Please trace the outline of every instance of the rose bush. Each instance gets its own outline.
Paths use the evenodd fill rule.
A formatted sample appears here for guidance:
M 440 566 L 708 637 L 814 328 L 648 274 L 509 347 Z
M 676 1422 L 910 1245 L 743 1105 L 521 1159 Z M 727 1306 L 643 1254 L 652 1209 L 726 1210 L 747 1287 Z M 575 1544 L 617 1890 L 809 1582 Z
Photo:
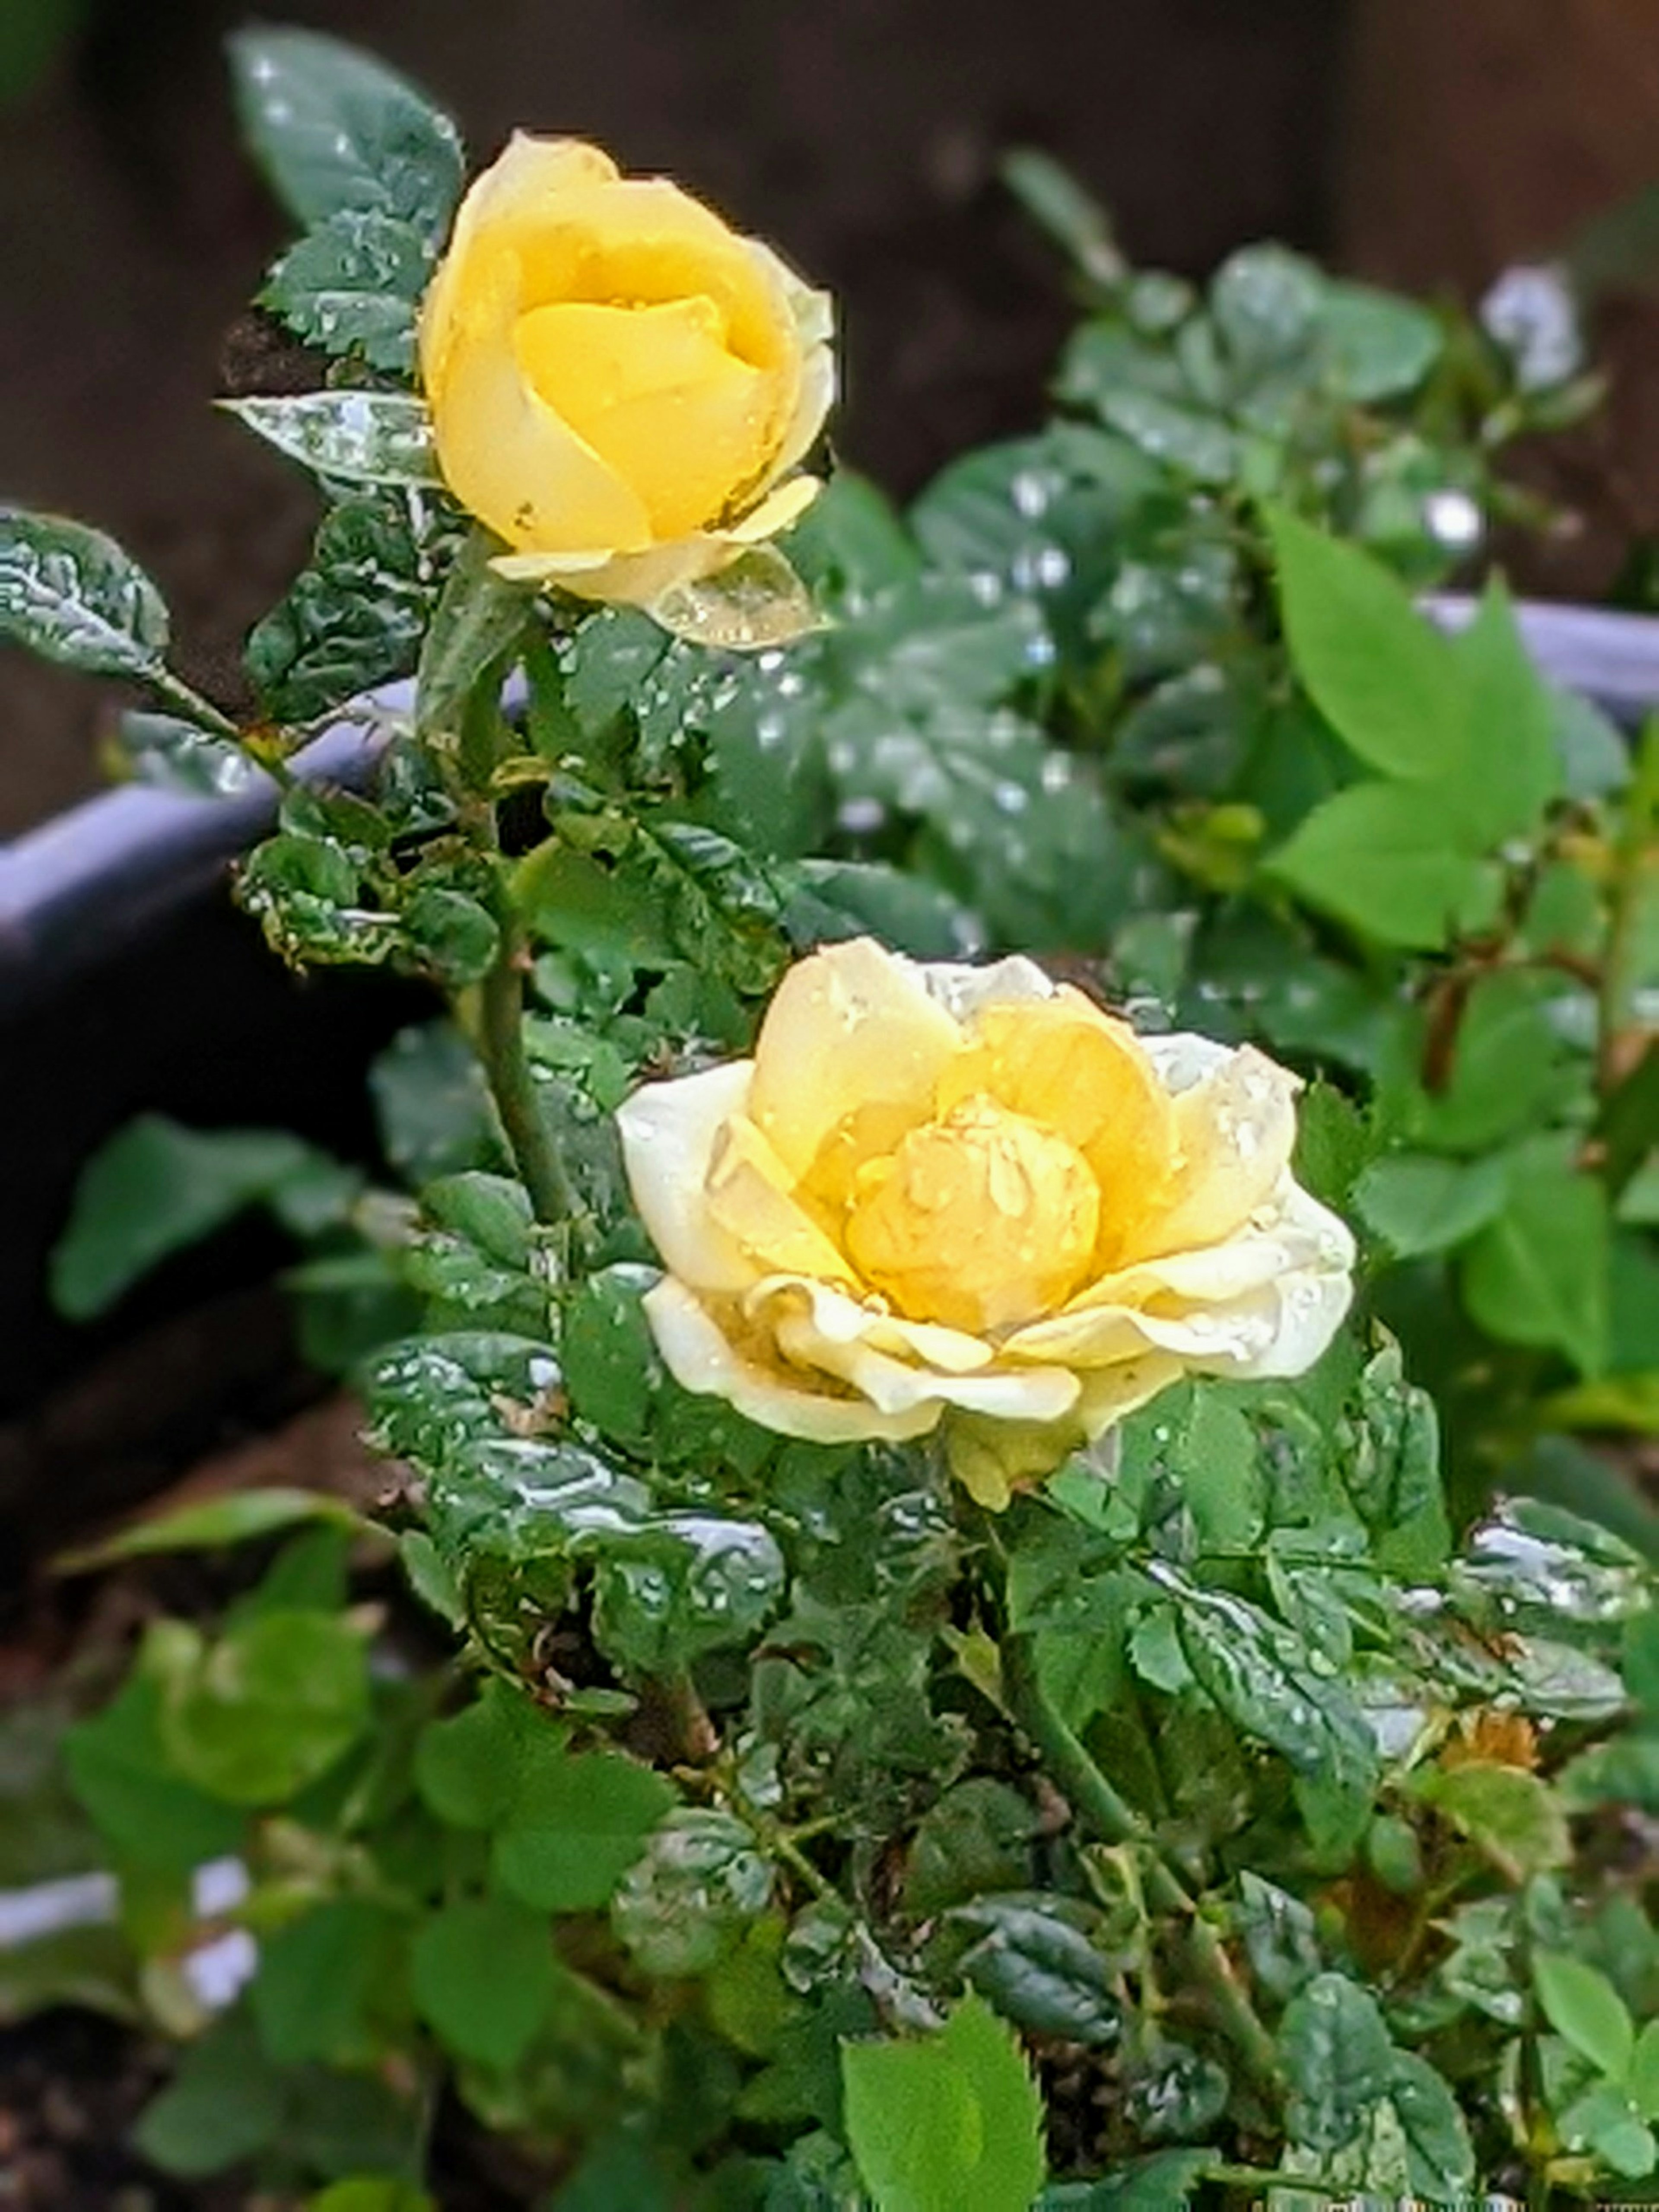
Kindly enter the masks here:
M 817 952 L 787 975 L 762 1026 L 754 1057 L 637 1091 L 619 1115 L 630 1184 L 667 1271 L 645 1303 L 658 1345 L 676 1379 L 781 1433 L 825 1441 L 919 1437 L 944 1420 L 951 1465 L 978 1499 L 992 1506 L 1188 1371 L 1248 1378 L 1299 1374 L 1323 1352 L 1349 1304 L 1354 1244 L 1346 1225 L 1299 1187 L 1291 1171 L 1297 1079 L 1260 1053 L 1182 1035 L 1145 1037 L 1018 956 L 986 968 L 915 963 L 860 939 Z
M 797 519 L 818 488 L 798 466 L 818 434 L 835 390 L 828 295 L 809 289 L 765 245 L 742 236 L 667 179 L 623 178 L 608 155 L 586 143 L 520 135 L 468 191 L 419 317 L 420 362 L 441 470 L 456 498 L 514 549 L 499 564 L 512 577 L 550 580 L 587 599 L 645 604 L 718 571 Z

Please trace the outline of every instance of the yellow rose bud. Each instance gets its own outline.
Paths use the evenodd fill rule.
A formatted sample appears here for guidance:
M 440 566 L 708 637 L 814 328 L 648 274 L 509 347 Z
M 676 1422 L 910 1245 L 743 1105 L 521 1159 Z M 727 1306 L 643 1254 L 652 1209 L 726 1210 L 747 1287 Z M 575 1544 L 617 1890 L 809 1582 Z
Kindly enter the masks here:
M 1297 1375 L 1322 1355 L 1349 1305 L 1354 1244 L 1345 1225 L 1297 1185 L 1291 1172 L 1297 1079 L 1258 1052 L 1187 1036 L 1146 1038 L 1022 957 L 981 968 L 909 962 L 863 939 L 816 953 L 787 975 L 763 1021 L 754 1058 L 639 1090 L 618 1115 L 635 1197 L 665 1266 L 645 1306 L 666 1364 L 688 1389 L 718 1395 L 775 1431 L 823 1441 L 913 1438 L 944 1424 L 952 1468 L 980 1500 L 994 1506 L 1187 1372 L 1244 1377 Z
M 835 390 L 828 298 L 805 287 L 768 247 L 736 232 L 666 179 L 623 178 L 605 154 L 580 142 L 520 136 L 467 192 L 420 315 L 420 365 L 441 469 L 455 497 L 513 549 L 498 564 L 509 575 L 550 580 L 589 599 L 646 605 L 711 576 L 799 517 L 818 486 L 795 471 L 818 434 Z

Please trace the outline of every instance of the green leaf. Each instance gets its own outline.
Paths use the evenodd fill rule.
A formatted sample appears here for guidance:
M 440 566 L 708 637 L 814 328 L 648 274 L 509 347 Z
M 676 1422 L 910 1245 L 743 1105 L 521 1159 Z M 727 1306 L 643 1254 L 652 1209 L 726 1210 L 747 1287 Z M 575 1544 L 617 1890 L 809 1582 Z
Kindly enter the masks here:
M 368 2176 L 355 2176 L 333 2183 L 307 2200 L 305 2212 L 441 2212 L 434 2199 L 416 2185 L 399 2179 Z
M 735 1945 L 767 1906 L 772 1889 L 772 1869 L 758 1851 L 752 1831 L 732 1816 L 712 1808 L 684 1808 L 672 1812 L 650 1837 L 643 1854 L 624 1875 L 610 1906 L 612 1929 L 642 1972 L 655 1978 L 683 1978 L 705 1973 Z
M 1465 2201 L 1474 2187 L 1476 2175 L 1474 2154 L 1466 2123 L 1453 2091 L 1436 2069 L 1416 2053 L 1399 2051 L 1395 2053 L 1387 2092 L 1405 2134 L 1412 2191 L 1416 2197 L 1440 2203 Z
M 929 1808 L 917 1827 L 906 1868 L 902 1900 L 907 1912 L 923 1919 L 988 1891 L 1020 1888 L 1030 1879 L 1031 1844 L 1038 1819 L 1030 1802 L 1007 1784 L 988 1776 L 975 1776 L 957 1784 Z
M 1505 1163 L 1489 1154 L 1464 1163 L 1426 1153 L 1396 1153 L 1373 1163 L 1360 1177 L 1354 1192 L 1354 1203 L 1364 1221 L 1403 1259 L 1450 1249 L 1464 1242 L 1494 1217 L 1504 1205 L 1507 1188 Z
M 454 533 L 434 498 L 401 489 L 378 493 L 364 489 L 331 508 L 322 521 L 307 564 L 275 608 L 255 626 L 245 647 L 247 668 L 266 714 L 277 720 L 308 722 L 365 690 L 413 673 L 436 595 L 434 574 L 445 568 Z
M 1117 2042 L 1123 2020 L 1111 1967 L 1087 1935 L 1064 1915 L 1065 1900 L 1049 1900 L 1038 1896 L 1012 1895 L 980 1900 L 951 1914 L 954 1923 L 974 1930 L 979 1938 L 962 1959 L 959 1969 L 975 1988 L 1005 2019 L 1030 2032 L 1093 2047 L 1103 2047 Z
M 1159 2151 L 1128 2162 L 1097 2181 L 1051 2186 L 1040 2199 L 1035 2212 L 1188 2212 L 1209 2166 L 1215 2162 L 1216 2154 L 1207 2149 L 1182 2148 Z
M 1376 1998 L 1342 1974 L 1321 1973 L 1286 2007 L 1279 2033 L 1279 2057 L 1290 2093 L 1288 2124 L 1293 2142 L 1325 2154 L 1341 2150 L 1356 2138 L 1370 2109 L 1388 2094 L 1397 2056 Z
M 1522 972 L 1499 972 L 1481 977 L 1469 992 L 1458 1023 L 1449 1080 L 1439 1092 L 1407 1095 L 1398 1116 L 1413 1141 L 1436 1150 L 1475 1154 L 1553 1121 L 1577 1092 L 1583 1073 L 1563 1047 L 1562 1027 L 1575 1010 L 1571 986 L 1565 992 L 1554 978 Z
M 501 545 L 481 527 L 470 534 L 441 590 L 419 656 L 416 717 L 416 732 L 430 742 L 459 744 L 465 709 L 476 686 L 495 662 L 502 661 L 526 635 L 535 607 L 535 593 L 522 584 L 508 583 L 489 565 Z
M 434 245 L 447 228 L 464 179 L 464 154 L 454 124 L 389 66 L 341 41 L 313 31 L 254 26 L 232 35 L 229 51 L 239 118 L 248 145 L 276 192 L 303 226 L 320 222 L 347 209 L 372 210 L 414 222 Z
M 265 1204 L 297 1234 L 313 1233 L 340 1218 L 360 1187 L 357 1175 L 290 1133 L 276 1131 L 196 1132 L 160 1115 L 144 1115 L 128 1124 L 93 1156 L 77 1183 L 70 1218 L 52 1255 L 51 1277 L 53 1304 L 69 1318 L 83 1321 L 106 1310 L 137 1280 L 171 1254 L 202 1239 L 252 1204 Z
M 1233 433 L 1223 421 L 1149 392 L 1126 386 L 1107 392 L 1098 402 L 1102 417 L 1148 457 L 1204 485 L 1220 485 L 1234 482 L 1238 470 L 1238 452 Z
M 394 374 L 409 374 L 415 365 L 415 313 L 432 270 L 428 240 L 416 226 L 375 210 L 345 210 L 308 231 L 272 268 L 259 301 L 306 342 L 335 355 L 358 354 L 369 367 Z
M 627 1674 L 635 1676 L 664 1674 L 684 1667 L 704 1653 L 745 1640 L 777 1609 L 786 1587 L 783 1554 L 768 1529 L 757 1522 L 714 1515 L 683 1512 L 653 1516 L 632 1529 L 600 1530 L 580 1547 L 596 1557 L 593 1633 L 601 1650 Z
M 1487 1331 L 1505 1341 L 1563 1352 L 1586 1377 L 1595 1376 L 1606 1364 L 1608 1331 L 1610 1225 L 1605 1189 L 1598 1180 L 1571 1165 L 1551 1139 L 1543 1139 L 1516 1154 L 1503 1211 L 1482 1230 L 1464 1255 L 1461 1285 L 1472 1316 Z
M 159 1728 L 161 1700 L 157 1684 L 142 1674 L 131 1676 L 116 1697 L 96 1715 L 70 1728 L 64 1737 L 65 1762 L 75 1794 L 117 1855 L 127 1864 L 185 1876 L 198 1864 L 241 1848 L 245 1826 L 242 1815 L 178 1775 L 163 1750 Z
M 1466 690 L 1451 645 L 1413 607 L 1406 592 L 1386 568 L 1354 546 L 1333 538 L 1280 507 L 1267 506 L 1263 514 L 1278 568 L 1282 616 L 1293 666 L 1322 714 L 1358 756 L 1387 775 L 1437 783 L 1456 770 L 1465 738 L 1462 708 Z
M 560 1763 L 568 1730 L 538 1709 L 521 1689 L 490 1679 L 475 1701 L 451 1717 L 428 1723 L 416 1744 L 415 1778 L 422 1800 L 441 1820 L 463 1829 L 490 1830 L 503 1823 L 537 1765 Z
M 1346 1686 L 1322 1673 L 1302 1640 L 1249 1601 L 1222 1591 L 1203 1589 L 1166 1568 L 1156 1576 L 1175 1596 L 1181 1650 L 1200 1686 L 1237 1727 L 1281 1753 L 1298 1775 L 1358 1796 L 1371 1787 L 1376 1770 L 1376 1752 L 1370 1729 Z
M 1637 2035 L 1628 2070 L 1628 2083 L 1632 2100 L 1644 2121 L 1659 2120 L 1659 2020 L 1649 2020 Z
M 842 2054 L 847 2136 L 860 2175 L 879 2212 L 1028 2212 L 1044 2179 L 1041 2102 L 1017 2039 L 982 2001 L 971 1996 L 957 2007 L 943 2031 L 915 2041 L 846 2044 Z
M 654 1279 L 652 1270 L 623 1264 L 590 1275 L 567 1307 L 561 1343 L 567 1389 L 577 1415 L 622 1443 L 642 1443 L 649 1435 L 653 1395 L 661 1370 L 641 1299 Z
M 1550 1785 L 1532 1771 L 1476 1760 L 1450 1769 L 1430 1769 L 1418 1780 L 1417 1793 L 1456 1825 L 1514 1882 L 1568 1864 L 1572 1852 L 1565 1813 Z
M 1067 168 L 1036 148 L 1021 147 L 1007 151 L 999 165 L 1002 179 L 1028 214 L 1074 264 L 1079 275 L 1095 284 L 1110 287 L 1127 273 L 1107 211 Z
M 212 1645 L 180 1623 L 170 1623 L 155 1661 L 163 1694 L 159 1724 L 161 1744 L 175 1771 L 212 1796 L 240 1806 L 267 1806 L 284 1802 L 327 1771 L 362 1732 L 369 1716 L 367 1657 L 362 1637 L 342 1617 L 321 1612 L 271 1609 L 240 1620 Z
M 118 740 L 122 763 L 135 780 L 161 788 L 198 796 L 236 796 L 246 793 L 260 781 L 262 773 L 247 750 L 228 739 L 210 735 L 178 716 L 138 709 L 122 714 Z
M 1608 2082 L 1595 2083 L 1560 2114 L 1557 2125 L 1569 2148 L 1589 2150 L 1616 2174 L 1643 2180 L 1653 2172 L 1659 2153 L 1652 2131 L 1638 2119 L 1626 2094 Z
M 0 507 L 0 641 L 21 645 L 53 661 L 83 672 L 150 680 L 163 672 L 169 629 L 166 607 L 155 585 L 112 538 L 87 526 L 59 518 Z
M 1373 1121 L 1332 1083 L 1317 1079 L 1309 1086 L 1299 1103 L 1293 1165 L 1298 1182 L 1334 1211 L 1346 1212 L 1352 1206 L 1356 1182 L 1375 1154 L 1378 1141 Z
M 410 1949 L 410 1978 L 416 2009 L 444 2045 L 459 2057 L 504 2070 L 521 2059 L 553 2003 L 558 1972 L 545 1918 L 508 1899 L 462 1899 L 448 1903 L 422 1923 Z
M 1410 784 L 1365 781 L 1322 800 L 1267 862 L 1267 868 L 1309 903 L 1386 945 L 1436 951 L 1445 945 L 1461 920 L 1476 908 L 1486 880 L 1480 864 L 1459 849 L 1433 798 Z
M 539 1911 L 564 1912 L 600 1910 L 609 1904 L 618 1883 L 642 1853 L 650 1833 L 675 1802 L 673 1789 L 662 1777 L 618 1754 L 592 1751 L 544 1763 L 526 1776 L 506 1824 L 495 1835 L 492 1858 L 495 1878 L 511 1894 Z
M 229 1548 L 298 1525 L 322 1522 L 355 1531 L 368 1526 L 343 1498 L 318 1492 L 275 1486 L 231 1492 L 140 1520 L 94 1545 L 59 1556 L 54 1565 L 59 1573 L 81 1572 L 106 1567 L 119 1560 L 184 1551 Z
M 641 968 L 665 969 L 677 958 L 663 884 L 655 874 L 624 865 L 607 868 L 596 857 L 573 849 L 556 838 L 548 838 L 515 865 L 511 879 L 513 902 L 526 922 L 546 944 L 594 959 L 616 958 Z
M 501 1155 L 488 1089 L 474 1053 L 459 1031 L 447 1020 L 404 1028 L 373 1064 L 368 1076 L 382 1146 L 390 1164 L 410 1184 L 417 1186 L 438 1176 L 469 1168 L 500 1165 Z
M 1499 577 L 1490 577 L 1472 624 L 1451 641 L 1465 703 L 1466 736 L 1455 764 L 1455 804 L 1478 848 L 1486 850 L 1507 838 L 1536 832 L 1546 809 L 1562 787 L 1562 775 L 1556 738 L 1557 713 L 1553 699 L 1522 643 L 1507 590 Z
M 377 2046 L 365 2013 L 401 1962 L 403 1929 L 398 1917 L 386 1907 L 358 1897 L 331 1898 L 261 1940 L 258 1971 L 250 1989 L 250 2003 L 268 2057 L 280 2065 L 295 2065 L 312 2061 L 349 2066 L 371 2060 Z
M 262 2051 L 247 2016 L 240 2012 L 227 2016 L 187 2048 L 174 2077 L 146 2107 L 133 2134 L 141 2154 L 166 2173 L 190 2179 L 219 2172 L 267 2148 L 281 2133 L 287 2101 L 283 2079 Z
M 1374 1559 L 1384 1572 L 1413 1580 L 1434 1577 L 1444 1565 L 1450 1547 L 1449 1528 L 1440 1473 L 1439 1421 L 1434 1401 L 1424 1390 L 1406 1383 L 1399 1346 L 1387 1342 L 1367 1363 L 1358 1379 L 1344 1439 L 1350 1446 L 1341 1478 L 1351 1504 L 1370 1533 Z
M 1303 1901 L 1245 1868 L 1239 1875 L 1240 1899 L 1234 1917 L 1244 1942 L 1253 1975 L 1269 1996 L 1282 2002 L 1299 1993 L 1320 1970 L 1321 1954 L 1313 1912 Z
M 1552 2027 L 1605 2075 L 1622 2086 L 1629 2072 L 1635 2048 L 1635 2030 L 1627 2007 L 1607 1977 L 1587 1962 L 1565 1953 L 1538 1951 L 1533 1956 L 1533 1978 L 1539 2001 Z
M 349 483 L 398 485 L 426 489 L 442 486 L 425 401 L 412 395 L 390 392 L 342 389 L 284 397 L 259 396 L 220 401 L 220 406 L 279 451 L 320 477 Z
M 1266 1493 L 1255 1432 L 1242 1409 L 1230 1400 L 1224 1387 L 1200 1382 L 1195 1387 L 1188 1412 L 1168 1444 L 1167 1462 L 1189 1510 L 1201 1552 L 1227 1552 L 1247 1548 L 1261 1534 L 1265 1521 Z
M 1331 360 L 1334 379 L 1349 397 L 1364 405 L 1399 398 L 1416 390 L 1445 349 L 1445 333 L 1437 315 L 1423 306 L 1364 284 L 1325 280 L 1317 318 Z

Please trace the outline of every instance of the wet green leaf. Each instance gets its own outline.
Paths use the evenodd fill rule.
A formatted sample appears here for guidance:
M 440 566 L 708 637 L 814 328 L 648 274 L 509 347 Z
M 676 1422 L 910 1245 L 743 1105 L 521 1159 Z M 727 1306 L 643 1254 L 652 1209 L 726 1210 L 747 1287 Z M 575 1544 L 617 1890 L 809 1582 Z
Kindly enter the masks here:
M 977 1939 L 960 1960 L 960 1969 L 975 1989 L 1006 2019 L 1030 2032 L 1090 2046 L 1103 2047 L 1116 2042 L 1122 2030 L 1122 2010 L 1110 1968 L 1101 1953 L 1062 1908 L 1069 1901 L 1012 1895 L 979 1900 L 951 1914 L 952 1923 L 974 1932 Z
M 1326 2154 L 1340 2150 L 1357 2136 L 1369 2111 L 1388 2094 L 1396 2056 L 1376 1999 L 1340 1973 L 1319 1974 L 1287 2007 L 1279 2032 L 1279 2057 L 1291 2094 L 1289 2124 L 1293 2141 Z
M 456 126 L 416 88 L 382 62 L 339 40 L 313 31 L 259 25 L 234 34 L 229 49 L 239 118 L 248 144 L 276 192 L 304 225 L 323 222 L 346 210 L 369 210 L 414 222 L 434 244 L 446 229 L 463 180 L 464 156 Z
M 643 1973 L 678 1979 L 705 1973 L 732 1948 L 766 1907 L 772 1890 L 772 1869 L 758 1850 L 751 1831 L 730 1815 L 711 1808 L 689 1808 L 675 1810 L 652 1834 L 642 1855 L 623 1878 L 610 1906 L 612 1928 Z
M 308 231 L 276 263 L 261 295 L 261 302 L 304 340 L 334 355 L 358 354 L 371 368 L 409 374 L 415 365 L 415 313 L 432 271 L 429 240 L 416 225 L 374 209 L 343 209 Z
M 252 397 L 222 401 L 218 404 L 258 436 L 319 477 L 349 483 L 407 486 L 425 489 L 441 486 L 426 404 L 415 396 L 391 392 L 343 389 L 286 397 Z
M 161 673 L 168 640 L 167 610 L 153 582 L 112 539 L 83 524 L 0 507 L 0 641 L 22 645 L 48 659 L 84 672 L 144 680 Z

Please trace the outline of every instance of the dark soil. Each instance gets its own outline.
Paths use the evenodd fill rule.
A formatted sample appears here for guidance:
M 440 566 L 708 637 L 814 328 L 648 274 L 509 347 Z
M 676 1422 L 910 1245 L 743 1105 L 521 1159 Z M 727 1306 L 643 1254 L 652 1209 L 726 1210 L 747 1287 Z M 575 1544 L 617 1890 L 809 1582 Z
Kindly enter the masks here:
M 131 2152 L 127 2140 L 134 2121 L 163 2077 L 161 2056 L 116 2025 L 85 2012 L 63 2009 L 0 2033 L 0 2204 L 8 2212 L 246 2212 L 246 2193 L 235 2183 L 178 2185 L 164 2180 Z
M 994 181 L 1000 151 L 1030 141 L 1057 152 L 1115 206 L 1135 252 L 1201 270 L 1241 239 L 1270 233 L 1324 246 L 1325 167 L 1345 7 L 1332 0 L 835 0 L 810 8 L 746 0 L 91 0 L 88 33 L 52 79 L 0 124 L 0 495 L 86 515 L 129 543 L 167 591 L 187 671 L 218 697 L 236 698 L 240 638 L 303 557 L 312 507 L 299 478 L 212 410 L 225 339 L 281 235 L 280 220 L 235 147 L 219 49 L 224 29 L 251 15 L 301 20 L 376 48 L 453 105 L 480 159 L 519 125 L 596 137 L 635 168 L 662 168 L 773 240 L 841 301 L 848 392 L 836 433 L 847 458 L 906 491 L 966 445 L 1032 422 L 1067 312 L 1055 264 Z M 92 686 L 0 653 L 0 835 L 43 815 L 93 784 L 98 714 Z

